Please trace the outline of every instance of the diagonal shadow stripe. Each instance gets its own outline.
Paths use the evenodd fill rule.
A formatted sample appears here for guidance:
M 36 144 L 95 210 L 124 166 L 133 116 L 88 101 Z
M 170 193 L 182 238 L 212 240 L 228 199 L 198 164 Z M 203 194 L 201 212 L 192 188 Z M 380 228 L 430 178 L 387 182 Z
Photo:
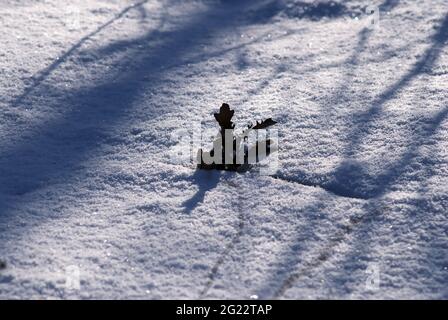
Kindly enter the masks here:
M 131 5 L 125 8 L 121 11 L 114 17 L 105 23 L 100 26 L 96 29 L 82 38 L 56 60 L 54 61 L 48 66 L 31 77 L 33 80 L 33 84 L 26 88 L 23 93 L 14 100 L 11 105 L 14 107 L 21 105 L 26 98 L 47 78 L 62 64 L 79 49 L 80 49 L 85 42 L 101 32 L 112 24 L 126 15 L 130 11 L 137 8 L 140 8 L 150 0 L 144 0 L 137 3 Z

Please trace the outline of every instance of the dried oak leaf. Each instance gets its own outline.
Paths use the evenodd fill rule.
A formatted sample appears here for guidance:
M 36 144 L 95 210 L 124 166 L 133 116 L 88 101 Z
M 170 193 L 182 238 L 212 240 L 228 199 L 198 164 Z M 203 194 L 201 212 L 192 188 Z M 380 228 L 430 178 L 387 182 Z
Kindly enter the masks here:
M 214 116 L 216 120 L 219 124 L 222 129 L 233 129 L 235 126 L 232 122 L 231 120 L 234 114 L 234 110 L 230 110 L 229 104 L 223 103 L 221 107 L 220 106 L 220 111 L 219 113 L 215 113 Z

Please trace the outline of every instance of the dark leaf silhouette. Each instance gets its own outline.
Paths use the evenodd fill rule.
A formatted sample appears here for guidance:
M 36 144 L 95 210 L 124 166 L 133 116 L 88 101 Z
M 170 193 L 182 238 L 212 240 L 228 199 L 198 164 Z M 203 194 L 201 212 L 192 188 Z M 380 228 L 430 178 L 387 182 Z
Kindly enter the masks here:
M 217 121 L 222 129 L 233 129 L 235 126 L 231 120 L 234 114 L 234 110 L 230 110 L 229 104 L 223 103 L 220 109 L 220 113 L 215 113 L 214 116 Z
M 215 113 L 214 116 L 220 127 L 220 136 L 215 140 L 214 145 L 217 143 L 220 147 L 219 157 L 214 148 L 209 152 L 205 152 L 201 149 L 198 150 L 198 168 L 203 169 L 208 169 L 238 171 L 247 169 L 249 166 L 248 155 L 250 151 L 254 149 L 258 151 L 261 148 L 265 148 L 267 156 L 271 152 L 272 140 L 268 139 L 265 141 L 256 141 L 254 146 L 250 147 L 245 144 L 247 140 L 243 137 L 247 137 L 251 130 L 265 129 L 277 123 L 271 118 L 249 125 L 247 130 L 240 136 L 235 136 L 233 132 L 235 126 L 232 121 L 234 110 L 231 110 L 229 105 L 224 102 L 220 108 L 219 113 Z M 226 143 L 226 139 L 228 139 L 229 135 L 226 136 L 226 130 L 231 130 L 231 135 L 232 143 Z M 208 163 L 204 162 L 204 157 L 213 158 L 213 163 Z M 232 150 L 226 150 L 226 146 L 231 146 Z M 241 159 L 241 153 L 243 156 L 243 163 L 236 158 Z M 256 162 L 260 161 L 257 151 Z
M 269 118 L 265 120 L 260 122 L 260 123 L 257 121 L 255 126 L 251 125 L 250 124 L 249 129 L 253 129 L 255 130 L 260 129 L 264 129 L 277 123 L 276 121 L 272 120 L 272 118 Z

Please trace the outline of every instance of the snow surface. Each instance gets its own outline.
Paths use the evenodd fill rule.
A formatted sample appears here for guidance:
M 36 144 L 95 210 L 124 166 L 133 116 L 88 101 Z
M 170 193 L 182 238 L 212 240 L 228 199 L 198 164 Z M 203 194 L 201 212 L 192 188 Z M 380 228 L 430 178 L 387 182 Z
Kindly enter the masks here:
M 7 264 L 0 272 L 0 298 L 51 299 L 181 299 L 250 298 L 309 299 L 320 298 L 355 299 L 448 298 L 448 48 L 448 8 L 446 0 L 325 1 L 269 0 L 260 1 L 152 0 L 137 2 L 125 0 L 1 0 L 0 5 L 1 44 L 0 55 L 0 259 Z M 179 144 L 171 138 L 174 131 L 200 121 L 213 126 L 213 114 L 224 101 L 234 108 L 237 127 L 271 116 L 278 121 L 280 170 L 273 176 L 261 176 L 256 169 L 243 173 L 196 171 L 193 164 L 173 164 L 168 154 Z M 66 287 L 67 267 L 78 266 L 80 273 L 80 289 Z M 371 25 L 365 9 L 372 5 L 380 6 L 380 26 Z M 380 283 L 376 289 L 367 285 L 371 268 L 378 271 Z

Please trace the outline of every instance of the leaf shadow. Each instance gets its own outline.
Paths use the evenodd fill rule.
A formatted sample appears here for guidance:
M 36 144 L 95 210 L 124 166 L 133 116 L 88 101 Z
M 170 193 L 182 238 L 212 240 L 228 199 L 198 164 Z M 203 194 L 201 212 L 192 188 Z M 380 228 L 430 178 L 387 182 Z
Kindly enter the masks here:
M 221 176 L 221 172 L 213 170 L 201 170 L 197 169 L 194 173 L 192 177 L 192 181 L 198 188 L 197 192 L 190 198 L 182 203 L 182 207 L 184 208 L 187 213 L 193 212 L 197 206 L 204 202 L 206 193 L 213 190 L 218 184 L 220 180 Z

